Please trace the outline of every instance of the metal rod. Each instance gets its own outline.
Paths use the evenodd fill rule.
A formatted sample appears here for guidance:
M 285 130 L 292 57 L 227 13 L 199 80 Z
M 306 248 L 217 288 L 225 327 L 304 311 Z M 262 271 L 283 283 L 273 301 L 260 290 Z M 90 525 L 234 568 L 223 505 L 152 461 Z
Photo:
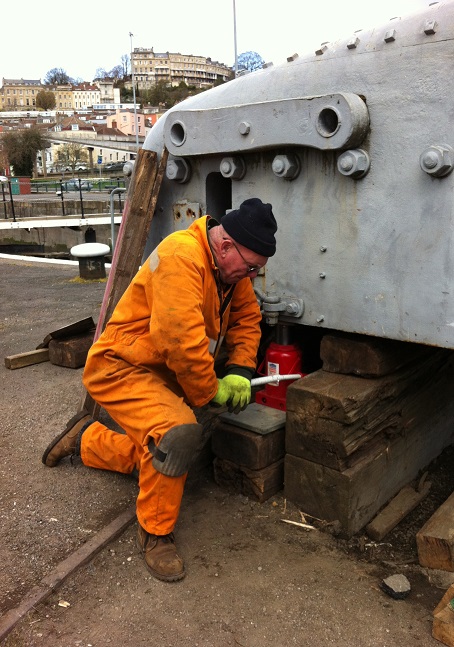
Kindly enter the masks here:
M 117 187 L 111 191 L 110 198 L 110 202 L 111 224 L 111 252 L 113 256 L 115 245 L 115 239 L 114 218 L 114 202 L 115 194 L 121 194 L 122 192 L 126 192 L 126 188 L 122 187 Z M 120 205 L 121 207 L 121 200 Z
M 133 62 L 133 46 L 132 42 L 133 34 L 129 32 L 131 43 L 131 54 L 130 58 L 131 62 L 131 70 L 132 78 L 133 94 L 134 112 L 135 134 L 136 144 L 137 150 L 139 149 L 138 130 L 137 110 L 136 101 L 135 82 L 135 78 Z
M 11 210 L 12 208 L 13 221 L 16 222 L 15 211 L 12 189 L 11 180 L 8 180 L 9 190 L 10 194 Z
M 295 380 L 299 379 L 303 376 L 300 374 L 290 374 L 286 375 L 273 375 L 256 378 L 251 379 L 251 386 L 253 387 L 265 384 L 276 383 L 277 385 L 280 381 Z
M 237 44 L 237 38 L 236 17 L 236 5 L 235 0 L 233 0 L 233 7 L 234 29 L 234 61 L 235 77 L 237 76 L 238 68 Z
M 81 185 L 81 180 L 82 179 L 78 178 L 79 186 L 79 191 L 81 207 L 81 217 L 84 218 L 85 218 L 84 211 L 83 201 Z
M 4 212 L 5 219 L 8 219 L 7 209 L 6 202 L 6 198 L 5 194 L 4 185 L 5 184 L 1 183 L 2 189 L 3 202 Z

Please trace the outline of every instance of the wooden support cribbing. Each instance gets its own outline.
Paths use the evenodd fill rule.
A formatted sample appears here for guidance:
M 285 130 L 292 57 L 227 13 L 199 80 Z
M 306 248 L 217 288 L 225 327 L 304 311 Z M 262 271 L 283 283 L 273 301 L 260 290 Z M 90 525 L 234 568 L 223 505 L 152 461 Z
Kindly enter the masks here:
M 417 532 L 416 539 L 420 566 L 454 572 L 454 492 L 435 512 L 422 528 Z
M 139 150 L 126 202 L 119 234 L 117 240 L 95 335 L 95 340 L 100 336 L 112 314 L 116 305 L 130 283 L 140 266 L 150 225 L 153 217 L 168 158 L 168 151 L 164 147 L 159 163 L 155 152 L 142 149 Z M 82 405 L 95 419 L 99 413 L 99 407 L 93 400 L 89 394 L 84 392 Z
M 433 612 L 434 617 L 432 631 L 432 636 L 437 640 L 449 647 L 454 647 L 454 605 L 454 585 L 451 585 L 444 595 L 442 599 Z

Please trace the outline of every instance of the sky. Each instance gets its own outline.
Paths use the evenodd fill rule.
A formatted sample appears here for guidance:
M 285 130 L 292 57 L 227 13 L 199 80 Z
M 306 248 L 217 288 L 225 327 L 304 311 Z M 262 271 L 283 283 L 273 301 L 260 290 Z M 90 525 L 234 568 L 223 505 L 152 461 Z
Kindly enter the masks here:
M 83 3 L 68 5 L 55 0 L 48 0 L 44 3 L 26 3 L 21 10 L 28 14 L 19 16 L 14 2 L 2 3 L 0 47 L 0 78 L 42 79 L 53 68 L 61 68 L 72 78 L 92 81 L 98 68 L 109 70 L 121 63 L 121 57 L 130 53 L 132 47 L 154 48 L 155 52 L 177 52 L 204 56 L 229 66 L 235 65 L 234 9 L 235 5 L 237 54 L 254 50 L 267 62 L 282 63 L 295 52 L 301 55 L 314 51 L 322 42 L 348 38 L 357 30 L 378 26 L 397 16 L 401 17 L 427 7 L 432 0 L 310 0 L 273 0 L 174 0 L 154 4 L 148 0 L 133 0 L 132 4 L 105 2 Z

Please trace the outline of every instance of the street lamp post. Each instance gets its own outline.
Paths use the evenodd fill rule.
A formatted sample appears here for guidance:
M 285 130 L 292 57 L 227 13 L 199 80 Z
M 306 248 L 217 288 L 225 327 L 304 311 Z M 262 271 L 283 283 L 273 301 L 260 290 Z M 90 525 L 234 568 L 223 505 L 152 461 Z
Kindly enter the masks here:
M 234 59 L 235 77 L 237 76 L 238 70 L 238 66 L 237 45 L 237 39 L 236 18 L 236 7 L 235 0 L 233 0 L 233 8 L 234 30 Z
M 131 53 L 130 57 L 131 65 L 132 83 L 133 89 L 134 116 L 135 132 L 136 144 L 137 150 L 139 149 L 138 130 L 137 110 L 136 101 L 135 82 L 135 78 L 133 62 L 133 47 L 132 40 L 133 36 L 132 32 L 129 32 L 130 39 L 131 43 Z

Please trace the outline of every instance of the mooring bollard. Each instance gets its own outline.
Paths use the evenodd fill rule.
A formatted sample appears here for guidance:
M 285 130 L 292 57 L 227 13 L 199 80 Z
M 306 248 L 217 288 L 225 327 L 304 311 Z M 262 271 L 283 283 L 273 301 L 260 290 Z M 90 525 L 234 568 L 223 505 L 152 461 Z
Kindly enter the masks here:
M 90 280 L 106 278 L 105 263 L 105 255 L 111 251 L 108 245 L 100 243 L 84 243 L 72 247 L 70 251 L 71 255 L 77 258 L 79 263 L 79 272 L 80 278 Z

